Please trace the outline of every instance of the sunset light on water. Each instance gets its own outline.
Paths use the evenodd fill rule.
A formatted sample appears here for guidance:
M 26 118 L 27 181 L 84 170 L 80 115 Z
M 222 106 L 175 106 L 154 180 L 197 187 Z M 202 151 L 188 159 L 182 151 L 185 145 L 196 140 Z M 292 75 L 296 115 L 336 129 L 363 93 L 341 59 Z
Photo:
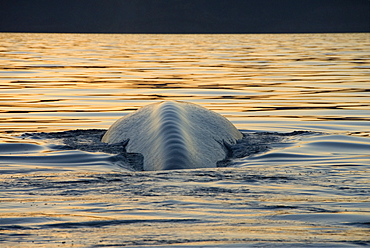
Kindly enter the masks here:
M 292 247 L 309 245 L 327 247 L 350 247 L 368 244 L 369 222 L 370 110 L 369 85 L 369 33 L 324 34 L 199 34 L 195 35 L 131 34 L 62 34 L 0 33 L 0 230 L 0 246 L 68 247 L 133 246 L 164 246 L 181 245 L 188 247 L 221 247 L 270 246 Z M 248 156 L 234 157 L 225 167 L 201 169 L 147 172 L 128 166 L 116 151 L 108 151 L 98 143 L 105 131 L 118 119 L 148 104 L 167 100 L 183 101 L 197 104 L 223 115 L 251 140 Z

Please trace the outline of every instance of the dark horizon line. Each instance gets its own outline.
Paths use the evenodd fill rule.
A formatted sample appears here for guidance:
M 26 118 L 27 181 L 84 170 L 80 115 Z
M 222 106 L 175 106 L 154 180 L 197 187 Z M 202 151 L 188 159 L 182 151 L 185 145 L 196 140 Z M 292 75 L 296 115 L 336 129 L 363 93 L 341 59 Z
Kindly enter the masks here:
M 83 31 L 79 32 L 57 31 L 1 31 L 0 29 L 0 33 L 28 33 L 51 34 L 180 34 L 178 35 L 185 34 L 326 34 L 324 33 L 333 34 L 338 34 L 361 33 L 370 33 L 369 31 L 344 31 L 340 32 L 336 31 L 325 31 L 311 32 L 307 31 L 285 32 L 250 32 L 95 32 Z

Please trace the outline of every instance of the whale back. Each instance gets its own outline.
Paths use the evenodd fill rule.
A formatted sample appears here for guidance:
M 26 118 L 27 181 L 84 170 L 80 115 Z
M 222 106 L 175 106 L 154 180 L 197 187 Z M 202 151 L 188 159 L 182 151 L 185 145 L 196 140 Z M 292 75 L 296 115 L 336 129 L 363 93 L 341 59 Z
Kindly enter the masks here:
M 144 170 L 184 169 L 191 168 L 216 167 L 217 162 L 224 159 L 227 154 L 225 143 L 230 144 L 234 144 L 237 140 L 242 138 L 242 134 L 235 128 L 233 124 L 224 117 L 216 113 L 198 105 L 184 102 L 172 101 L 167 101 L 148 105 L 118 120 L 111 126 L 103 137 L 102 142 L 112 144 L 129 140 L 126 146 L 126 151 L 133 153 L 141 153 L 144 158 Z

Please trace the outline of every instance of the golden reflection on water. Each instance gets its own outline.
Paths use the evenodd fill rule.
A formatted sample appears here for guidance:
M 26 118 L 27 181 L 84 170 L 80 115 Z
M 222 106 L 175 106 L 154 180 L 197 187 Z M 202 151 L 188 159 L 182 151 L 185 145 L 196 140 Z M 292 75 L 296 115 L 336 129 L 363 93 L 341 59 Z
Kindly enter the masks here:
M 22 221 L 22 226 L 33 229 L 21 228 L 15 229 L 18 235 L 24 235 L 22 242 L 27 243 L 35 240 L 41 244 L 53 242 L 75 242 L 76 247 L 94 244 L 106 245 L 118 244 L 123 245 L 161 244 L 182 243 L 190 246 L 192 240 L 196 246 L 203 244 L 214 245 L 218 243 L 227 247 L 234 242 L 284 242 L 306 244 L 306 242 L 327 242 L 327 246 L 341 242 L 366 242 L 368 228 L 364 225 L 346 225 L 345 220 L 355 221 L 366 216 L 365 206 L 367 199 L 363 193 L 355 197 L 351 195 L 337 195 L 330 186 L 337 183 L 326 180 L 314 181 L 319 178 L 312 174 L 314 184 L 309 187 L 299 184 L 298 180 L 286 180 L 284 184 L 275 179 L 267 183 L 253 177 L 254 170 L 249 169 L 247 175 L 243 170 L 241 174 L 257 181 L 252 183 L 242 180 L 231 179 L 224 174 L 225 178 L 207 182 L 203 181 L 205 172 L 197 171 L 200 180 L 180 172 L 173 173 L 174 178 L 161 172 L 148 174 L 144 172 L 137 172 L 135 176 L 127 174 L 61 173 L 56 174 L 2 175 L 4 182 L 12 182 L 19 187 L 19 179 L 26 189 L 36 187 L 37 195 L 29 195 L 28 191 L 17 190 L 18 199 L 10 198 L 2 201 L 3 206 L 18 206 L 0 211 L 8 222 L 10 217 Z M 276 170 L 262 171 L 261 178 L 276 175 Z M 151 195 L 135 194 L 143 186 Z M 179 196 L 173 197 L 171 190 L 181 188 Z M 204 195 L 194 194 L 191 190 L 203 190 Z M 346 178 L 341 172 L 337 172 L 336 180 L 340 177 Z M 311 182 L 312 178 L 301 178 L 303 182 Z M 11 235 L 15 230 L 6 230 L 6 234 Z M 223 191 L 212 191 L 212 189 L 226 189 Z M 84 194 L 72 194 L 83 190 Z M 349 171 L 348 174 L 363 174 Z M 367 185 L 364 179 L 361 185 Z M 104 177 L 111 180 L 100 180 Z M 82 190 L 81 183 L 86 185 Z M 37 229 L 38 222 L 42 227 Z M 295 173 L 287 175 L 287 179 Z
M 369 87 L 370 51 L 369 34 L 266 34 L 234 35 L 175 35 L 103 34 L 34 34 L 0 33 L 0 90 L 0 131 L 41 131 L 64 130 L 79 128 L 106 128 L 120 116 L 155 101 L 166 100 L 181 100 L 194 102 L 221 113 L 232 120 L 240 128 L 258 129 L 260 122 L 277 122 L 291 126 L 298 121 L 369 121 Z M 257 123 L 251 127 L 251 121 Z
M 356 136 L 369 135 L 369 87 L 370 51 L 369 34 L 285 34 L 263 35 L 128 35 L 88 34 L 0 34 L 0 133 L 105 128 L 121 116 L 155 101 L 167 100 L 182 100 L 194 102 L 225 115 L 241 129 L 289 132 L 295 130 L 344 131 Z M 36 164 L 13 160 L 11 167 L 22 174 L 1 174 L 3 193 L 1 215 L 9 220 L 9 229 L 4 228 L 4 237 L 13 240 L 12 244 L 27 243 L 85 246 L 89 244 L 106 245 L 163 244 L 163 240 L 170 239 L 168 244 L 184 242 L 188 245 L 225 245 L 248 241 L 303 243 L 331 241 L 335 245 L 342 241 L 357 245 L 365 242 L 368 235 L 367 209 L 368 189 L 366 142 L 365 138 L 337 136 L 334 131 L 329 136 L 308 138 L 285 152 L 278 150 L 272 153 L 251 158 L 235 171 L 222 168 L 212 171 L 158 173 L 136 172 L 134 177 L 129 173 L 112 173 L 112 166 L 94 168 L 97 172 L 91 172 L 90 161 L 86 162 L 87 169 L 82 169 L 78 161 L 71 164 L 77 172 L 60 173 L 56 160 L 62 160 L 74 154 L 53 151 L 40 140 L 26 140 L 36 145 L 29 152 L 18 147 L 24 160 L 49 154 L 50 160 L 38 160 Z M 2 140 L 6 142 L 19 142 L 19 138 L 3 135 Z M 17 220 L 22 228 L 12 229 L 12 220 Z M 154 219 L 174 219 L 168 222 L 145 221 Z M 3 169 L 7 170 L 9 160 L 3 160 Z

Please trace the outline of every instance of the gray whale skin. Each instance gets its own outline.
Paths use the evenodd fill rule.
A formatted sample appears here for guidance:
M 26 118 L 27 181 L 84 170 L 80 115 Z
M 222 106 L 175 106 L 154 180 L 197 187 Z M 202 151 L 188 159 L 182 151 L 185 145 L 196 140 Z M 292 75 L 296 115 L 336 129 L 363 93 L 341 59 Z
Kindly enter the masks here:
M 172 101 L 166 101 L 148 105 L 116 121 L 108 130 L 102 138 L 102 142 L 112 144 L 127 141 L 126 147 L 126 152 L 142 154 L 144 158 L 143 167 L 144 170 L 155 170 L 188 169 L 196 168 L 217 167 L 217 162 L 226 158 L 228 153 L 227 145 L 235 144 L 237 140 L 241 139 L 243 136 L 229 120 L 219 114 L 198 105 L 186 102 Z

